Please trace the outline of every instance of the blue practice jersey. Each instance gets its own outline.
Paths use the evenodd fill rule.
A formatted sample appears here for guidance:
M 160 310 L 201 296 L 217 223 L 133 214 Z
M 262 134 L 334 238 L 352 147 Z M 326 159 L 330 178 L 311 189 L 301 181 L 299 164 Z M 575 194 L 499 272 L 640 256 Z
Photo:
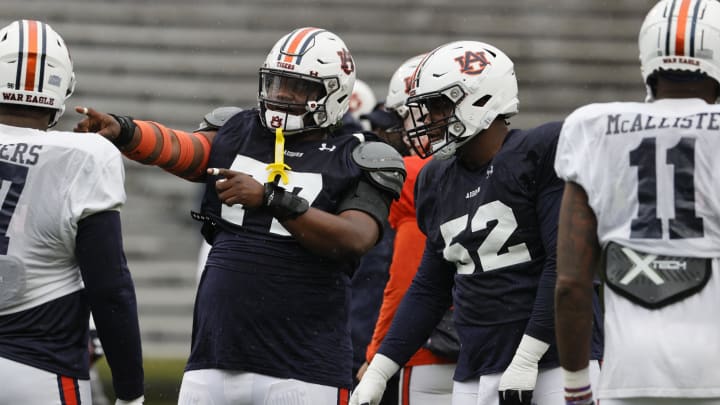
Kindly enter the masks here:
M 525 333 L 552 345 L 540 362 L 540 368 L 556 367 L 559 363 L 554 342 L 554 298 L 556 243 L 558 215 L 564 183 L 556 176 L 553 168 L 556 144 L 561 123 L 550 123 L 531 130 L 511 130 L 500 150 L 487 165 L 471 172 L 454 159 L 430 161 L 423 169 L 416 184 L 416 203 L 418 224 L 427 237 L 424 257 L 413 283 L 396 316 L 396 320 L 380 351 L 394 360 L 404 362 L 424 340 L 450 304 L 454 305 L 454 321 L 462 344 L 454 379 L 461 382 L 482 375 L 503 372 L 509 364 L 522 337 Z M 407 333 L 409 329 L 422 331 L 413 336 Z M 594 357 L 599 358 L 599 347 Z
M 348 388 L 352 385 L 352 353 L 348 315 L 350 296 L 350 276 L 357 265 L 355 260 L 336 261 L 316 255 L 302 247 L 266 208 L 246 209 L 241 205 L 226 206 L 220 203 L 214 185 L 218 177 L 209 176 L 202 212 L 216 219 L 218 226 L 206 234 L 212 246 L 200 284 L 195 307 L 192 349 L 187 369 L 219 368 L 252 372 L 283 378 L 292 378 L 313 383 Z M 288 172 L 289 183 L 280 185 L 308 200 L 312 207 L 336 214 L 339 204 L 363 174 L 351 156 L 352 151 L 361 141 L 352 135 L 335 134 L 326 140 L 308 141 L 286 136 L 284 161 L 291 168 Z M 267 165 L 274 161 L 275 135 L 261 125 L 257 110 L 247 110 L 236 115 L 223 126 L 214 138 L 208 167 L 228 168 L 246 173 L 263 183 L 268 180 Z

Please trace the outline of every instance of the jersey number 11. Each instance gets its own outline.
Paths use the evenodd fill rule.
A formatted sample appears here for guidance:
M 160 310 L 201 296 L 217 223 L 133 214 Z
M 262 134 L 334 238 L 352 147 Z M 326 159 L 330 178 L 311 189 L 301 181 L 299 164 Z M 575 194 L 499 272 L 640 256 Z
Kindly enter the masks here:
M 666 150 L 666 163 L 673 166 L 674 170 L 673 189 L 675 217 L 668 220 L 669 232 L 670 239 L 680 239 L 702 237 L 704 234 L 703 219 L 696 216 L 694 175 L 695 163 L 695 139 L 690 137 L 682 137 L 676 145 Z M 655 137 L 643 138 L 639 146 L 630 152 L 630 166 L 638 166 L 638 198 L 639 206 L 637 218 L 633 219 L 631 225 L 631 238 L 640 239 L 661 239 L 663 234 L 663 226 L 662 221 L 657 215 L 657 203 L 658 187 L 656 165 L 656 141 Z

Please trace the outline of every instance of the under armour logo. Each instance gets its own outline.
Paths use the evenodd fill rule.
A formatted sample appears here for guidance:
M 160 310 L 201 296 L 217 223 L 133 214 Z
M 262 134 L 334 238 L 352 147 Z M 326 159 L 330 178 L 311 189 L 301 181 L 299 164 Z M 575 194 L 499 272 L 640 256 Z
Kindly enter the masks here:
M 278 128 L 282 127 L 283 121 L 283 119 L 279 116 L 272 116 L 271 122 L 270 125 L 273 128 Z
M 486 67 L 490 63 L 486 57 L 484 52 L 478 52 L 466 51 L 464 55 L 453 59 L 460 64 L 460 71 L 465 74 L 476 75 L 482 73 Z
M 626 285 L 630 283 L 641 274 L 643 274 L 655 284 L 660 285 L 664 283 L 664 281 L 658 273 L 650 267 L 650 266 L 658 256 L 650 254 L 641 258 L 637 253 L 630 249 L 624 247 L 620 250 L 633 262 L 634 266 L 625 275 L 620 281 L 621 284 Z
M 332 145 L 331 147 L 327 147 L 327 145 L 326 143 L 322 143 L 318 150 L 323 151 L 329 151 L 331 152 L 335 150 L 336 149 L 336 145 Z

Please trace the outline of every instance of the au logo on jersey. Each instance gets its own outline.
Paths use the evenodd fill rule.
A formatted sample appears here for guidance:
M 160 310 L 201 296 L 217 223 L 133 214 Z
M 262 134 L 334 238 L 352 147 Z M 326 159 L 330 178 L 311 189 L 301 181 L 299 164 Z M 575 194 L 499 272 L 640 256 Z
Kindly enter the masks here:
M 464 55 L 456 58 L 454 60 L 459 63 L 461 73 L 475 75 L 482 73 L 485 69 L 490 63 L 485 55 L 485 52 L 479 51 L 480 52 L 466 51 Z
M 341 62 L 341 67 L 344 72 L 349 75 L 354 71 L 354 62 L 350 53 L 345 49 L 341 49 L 343 50 L 336 53 L 340 56 Z

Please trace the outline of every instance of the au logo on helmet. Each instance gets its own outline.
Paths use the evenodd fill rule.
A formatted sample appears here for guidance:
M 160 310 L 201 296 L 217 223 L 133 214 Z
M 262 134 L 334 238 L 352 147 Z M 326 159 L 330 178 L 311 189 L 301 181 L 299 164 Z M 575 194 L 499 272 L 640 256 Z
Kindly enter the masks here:
M 342 50 L 336 53 L 340 56 L 341 62 L 341 67 L 344 72 L 349 75 L 354 71 L 354 62 L 351 55 L 347 50 L 343 48 Z
M 273 117 L 272 115 L 270 126 L 273 128 L 281 128 L 283 124 L 283 119 L 280 117 L 276 115 L 274 115 Z
M 470 51 L 466 51 L 464 55 L 458 57 L 454 60 L 459 63 L 460 67 L 461 73 L 473 75 L 480 74 L 485 70 L 486 66 L 490 64 L 483 51 L 476 52 Z

